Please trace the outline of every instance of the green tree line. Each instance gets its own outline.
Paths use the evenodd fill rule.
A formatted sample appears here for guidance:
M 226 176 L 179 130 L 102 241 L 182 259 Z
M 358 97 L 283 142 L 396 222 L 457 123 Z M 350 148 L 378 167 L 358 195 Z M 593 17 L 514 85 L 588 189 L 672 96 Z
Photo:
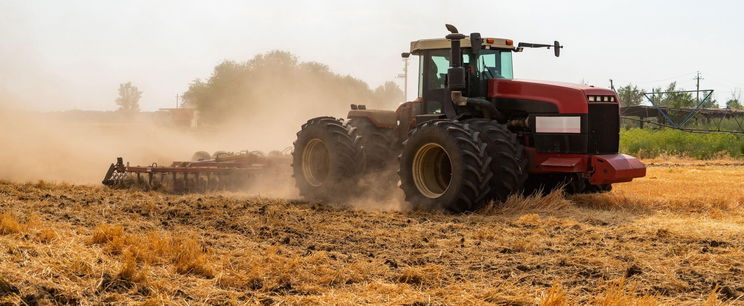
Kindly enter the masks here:
M 664 88 L 660 87 L 654 88 L 649 91 L 645 91 L 632 84 L 621 87 L 617 90 L 621 105 L 624 107 L 640 105 L 646 99 L 644 92 L 648 93 L 651 98 L 660 106 L 674 108 L 693 108 L 697 106 L 698 102 L 697 98 L 692 92 L 679 92 L 686 90 L 677 86 L 676 82 L 672 82 Z M 724 107 L 730 109 L 740 109 L 744 108 L 741 99 L 741 95 L 739 91 L 734 91 L 729 98 L 724 102 Z M 712 94 L 709 98 L 703 101 L 702 108 L 720 108 L 719 103 Z M 700 96 L 701 102 L 705 97 L 701 91 Z

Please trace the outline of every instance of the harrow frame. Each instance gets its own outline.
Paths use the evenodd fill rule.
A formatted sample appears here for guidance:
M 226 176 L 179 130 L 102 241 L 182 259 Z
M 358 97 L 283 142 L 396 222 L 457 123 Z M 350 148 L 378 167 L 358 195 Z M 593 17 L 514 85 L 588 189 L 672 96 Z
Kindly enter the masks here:
M 241 152 L 224 154 L 213 159 L 194 161 L 175 161 L 169 166 L 161 166 L 156 163 L 146 166 L 130 166 L 129 162 L 125 163 L 122 157 L 117 157 L 116 162 L 111 164 L 102 182 L 104 185 L 115 188 L 125 188 L 135 184 L 147 190 L 157 189 L 171 182 L 175 193 L 185 193 L 232 189 L 238 189 L 248 180 L 262 173 L 269 167 L 273 165 L 271 158 L 266 158 L 262 154 L 254 152 Z

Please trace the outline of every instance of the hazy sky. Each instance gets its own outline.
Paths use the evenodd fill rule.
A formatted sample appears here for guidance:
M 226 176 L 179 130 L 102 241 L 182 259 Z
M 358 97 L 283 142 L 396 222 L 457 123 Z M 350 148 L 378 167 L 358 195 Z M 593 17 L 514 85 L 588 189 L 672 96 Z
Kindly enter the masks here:
M 478 32 L 485 36 L 510 38 L 519 41 L 550 43 L 557 39 L 565 46 L 559 59 L 546 50 L 528 50 L 514 56 L 515 76 L 519 78 L 580 82 L 608 87 L 610 77 L 619 85 L 634 83 L 644 88 L 664 85 L 675 80 L 686 89 L 694 88 L 693 74 L 700 69 L 704 78 L 701 87 L 715 89 L 717 100 L 726 100 L 734 88 L 744 88 L 744 1 L 372 1 L 58 1 L 0 0 L 0 96 L 9 96 L 28 107 L 49 110 L 82 109 L 113 110 L 118 84 L 131 81 L 144 92 L 140 105 L 146 110 L 174 106 L 176 95 L 184 92 L 193 79 L 209 77 L 215 65 L 226 59 L 244 61 L 257 54 L 276 49 L 288 50 L 304 61 L 316 61 L 329 65 L 334 71 L 360 78 L 374 87 L 394 78 L 403 69 L 399 53 L 406 50 L 411 40 L 445 36 L 444 23 L 454 23 L 463 33 Z M 410 90 L 409 97 L 415 96 L 415 90 Z M 415 76 L 414 64 L 409 72 Z

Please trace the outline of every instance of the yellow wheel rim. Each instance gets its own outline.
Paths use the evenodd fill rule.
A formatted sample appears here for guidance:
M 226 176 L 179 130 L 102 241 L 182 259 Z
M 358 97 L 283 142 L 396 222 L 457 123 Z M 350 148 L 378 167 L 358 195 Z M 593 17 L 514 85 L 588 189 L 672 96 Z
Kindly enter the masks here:
M 448 153 L 442 146 L 436 143 L 427 143 L 419 148 L 414 156 L 412 166 L 413 181 L 419 192 L 426 197 L 434 199 L 443 195 L 448 190 L 452 174 L 451 160 Z
M 328 176 L 330 160 L 329 154 L 325 144 L 321 139 L 315 138 L 307 142 L 303 151 L 302 158 L 302 167 L 303 175 L 310 186 L 317 187 L 321 186 Z

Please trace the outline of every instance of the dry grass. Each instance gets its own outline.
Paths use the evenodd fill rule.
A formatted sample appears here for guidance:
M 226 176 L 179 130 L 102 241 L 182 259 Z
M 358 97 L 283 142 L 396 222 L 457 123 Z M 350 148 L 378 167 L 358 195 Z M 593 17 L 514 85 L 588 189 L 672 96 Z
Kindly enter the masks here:
M 0 214 L 0 234 L 5 235 L 10 234 L 14 234 L 19 233 L 25 230 L 25 227 L 20 223 L 18 221 L 15 217 L 9 214 Z
M 713 162 L 650 167 L 648 177 L 618 186 L 610 194 L 571 196 L 556 193 L 543 197 L 512 197 L 505 204 L 493 205 L 475 214 L 448 215 L 437 212 L 408 212 L 359 210 L 301 201 L 258 198 L 240 194 L 171 195 L 154 192 L 129 192 L 98 187 L 49 184 L 16 184 L 0 182 L 0 302 L 22 303 L 161 304 L 421 304 L 614 305 L 741 304 L 744 291 L 744 182 L 744 167 Z
M 214 277 L 214 272 L 209 263 L 209 258 L 203 246 L 193 239 L 180 236 L 171 238 L 168 233 L 149 232 L 143 235 L 133 235 L 125 233 L 123 226 L 100 225 L 94 229 L 89 242 L 93 244 L 103 245 L 108 253 L 115 255 L 124 254 L 129 267 L 131 263 L 158 264 L 168 263 L 173 264 L 176 272 L 182 274 L 194 274 L 209 278 Z
M 621 278 L 621 279 L 611 282 L 604 293 L 596 297 L 594 304 L 604 306 L 624 306 L 628 305 L 643 306 L 652 306 L 661 305 L 652 295 L 637 296 L 635 292 L 635 287 L 627 288 L 625 278 Z
M 539 304 L 541 306 L 568 306 L 569 304 L 567 300 L 567 297 L 565 292 L 560 284 L 556 283 L 550 289 L 547 293 L 547 295 L 543 298 Z
M 693 161 L 677 160 L 673 166 L 654 166 L 648 168 L 646 177 L 635 179 L 632 183 L 620 184 L 615 185 L 612 193 L 600 197 L 589 195 L 572 197 L 571 200 L 578 205 L 589 208 L 604 209 L 642 210 L 673 212 L 684 212 L 712 216 L 729 211 L 739 212 L 744 206 L 744 165 L 734 166 L 726 164 L 726 160 L 720 161 Z
M 32 235 L 35 240 L 42 243 L 48 243 L 57 238 L 56 232 L 51 228 L 47 226 L 43 226 L 37 214 L 31 214 L 26 223 L 24 223 L 18 220 L 13 214 L 5 213 L 0 214 L 0 235 L 18 234 L 23 233 Z

